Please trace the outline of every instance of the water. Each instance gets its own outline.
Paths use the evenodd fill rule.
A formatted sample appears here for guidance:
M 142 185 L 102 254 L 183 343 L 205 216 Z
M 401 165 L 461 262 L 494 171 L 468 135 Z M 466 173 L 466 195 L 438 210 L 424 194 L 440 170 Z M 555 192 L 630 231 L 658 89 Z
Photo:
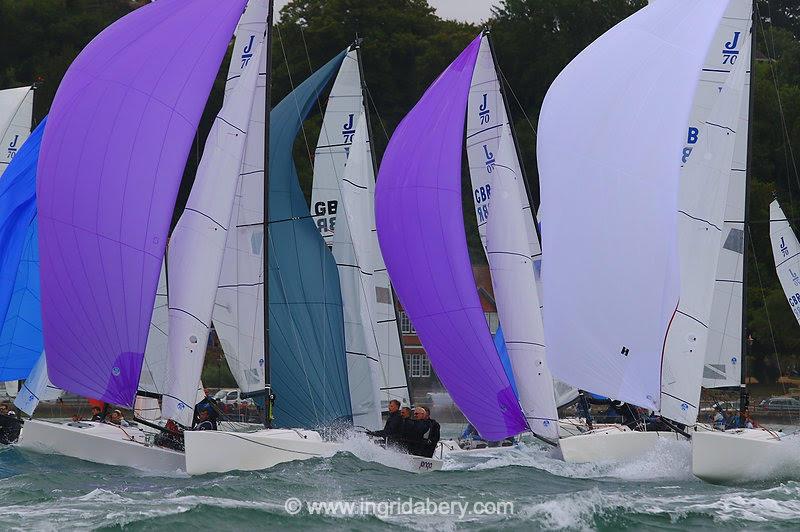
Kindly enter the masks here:
M 551 450 L 534 443 L 493 456 L 469 456 L 446 460 L 445 471 L 420 475 L 405 473 L 355 456 L 390 464 L 393 456 L 356 436 L 347 442 L 349 451 L 330 458 L 281 465 L 269 471 L 188 477 L 183 475 L 164 476 L 92 464 L 68 458 L 33 454 L 6 447 L 0 450 L 0 530 L 128 529 L 133 530 L 251 529 L 278 526 L 293 529 L 331 529 L 376 530 L 393 529 L 436 530 L 499 528 L 522 529 L 616 530 L 623 527 L 680 530 L 689 527 L 736 529 L 796 529 L 800 520 L 800 482 L 788 481 L 741 487 L 723 487 L 704 484 L 690 474 L 691 457 L 689 444 L 663 440 L 651 454 L 624 464 L 566 464 L 552 456 Z M 289 496 L 302 501 L 353 501 L 357 515 L 310 515 L 306 507 L 297 515 L 288 515 L 285 504 Z M 465 516 L 443 515 L 418 506 L 455 502 L 450 508 L 470 507 Z M 474 504 L 488 505 L 508 502 L 514 505 L 492 515 L 476 515 Z M 427 515 L 409 515 L 415 505 Z M 388 503 L 393 501 L 402 512 L 389 510 Z

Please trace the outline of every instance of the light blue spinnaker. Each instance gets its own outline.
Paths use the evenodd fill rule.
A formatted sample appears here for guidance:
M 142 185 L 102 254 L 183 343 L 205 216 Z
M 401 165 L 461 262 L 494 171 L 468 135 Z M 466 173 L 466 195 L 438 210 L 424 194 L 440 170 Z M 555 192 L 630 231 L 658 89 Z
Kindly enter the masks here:
M 269 205 L 269 334 L 271 386 L 276 396 L 274 426 L 313 428 L 352 418 L 346 363 L 342 304 L 337 267 L 314 222 L 309 216 L 309 208 L 300 186 L 292 155 L 294 142 L 303 121 L 315 104 L 321 92 L 341 65 L 346 52 L 342 52 L 301 84 L 273 109 L 270 116 Z
M 505 372 L 509 380 L 515 395 L 519 398 L 519 392 L 518 392 L 512 367 L 508 354 L 504 336 L 502 326 L 498 326 L 498 328 L 494 336 L 493 336 L 495 348 L 496 348 Z
M 6 170 L 0 184 L 0 324 L 0 381 L 25 379 L 42 353 L 41 305 L 39 295 L 39 268 L 36 193 L 36 173 L 40 146 L 46 122 L 45 118 L 23 145 Z

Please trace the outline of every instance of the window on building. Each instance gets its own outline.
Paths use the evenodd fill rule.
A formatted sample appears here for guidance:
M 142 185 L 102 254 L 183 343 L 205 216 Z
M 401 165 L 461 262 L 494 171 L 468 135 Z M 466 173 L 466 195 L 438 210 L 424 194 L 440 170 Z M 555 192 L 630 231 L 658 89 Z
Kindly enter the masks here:
M 486 319 L 490 330 L 491 334 L 495 334 L 499 326 L 499 320 L 497 312 L 485 312 Z
M 408 316 L 405 311 L 400 311 L 401 332 L 404 334 L 416 334 L 416 331 Z
M 406 360 L 407 364 L 408 376 L 414 378 L 427 377 L 431 377 L 431 369 L 430 362 L 426 354 L 408 354 Z

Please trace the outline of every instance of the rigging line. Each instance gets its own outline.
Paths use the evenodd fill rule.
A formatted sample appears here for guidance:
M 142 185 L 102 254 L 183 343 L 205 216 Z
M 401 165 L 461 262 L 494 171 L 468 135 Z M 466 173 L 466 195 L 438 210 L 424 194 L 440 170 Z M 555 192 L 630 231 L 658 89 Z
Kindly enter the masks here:
M 290 85 L 292 93 L 296 88 L 293 81 L 284 43 L 280 26 L 276 24 L 274 27 L 277 31 L 278 35 L 278 40 L 280 44 L 283 57 L 285 62 Z M 302 132 L 307 154 L 309 161 L 313 161 L 308 140 L 306 133 L 299 106 L 296 97 L 294 99 L 297 115 L 301 118 L 300 123 L 301 130 Z
M 502 69 L 496 64 L 496 70 L 501 75 L 502 81 L 506 86 L 513 97 L 517 105 L 521 111 L 526 121 L 530 127 L 535 138 L 538 134 L 535 127 L 532 123 L 520 101 L 504 73 Z M 510 122 L 511 117 L 507 117 Z
M 373 98 L 372 94 L 366 81 L 362 80 L 363 86 L 374 111 L 376 117 L 377 117 L 382 130 L 387 141 L 387 143 L 390 139 L 384 123 Z
M 758 264 L 758 259 L 749 226 L 747 229 L 750 234 L 750 238 L 749 238 L 752 256 L 754 260 L 752 262 L 755 266 L 764 308 L 773 348 L 773 351 L 780 376 L 784 375 L 781 367 L 776 344 L 773 327 L 771 321 L 767 304 L 766 296 Z M 787 392 L 785 383 L 781 382 L 784 394 Z M 742 356 L 746 356 L 745 352 Z

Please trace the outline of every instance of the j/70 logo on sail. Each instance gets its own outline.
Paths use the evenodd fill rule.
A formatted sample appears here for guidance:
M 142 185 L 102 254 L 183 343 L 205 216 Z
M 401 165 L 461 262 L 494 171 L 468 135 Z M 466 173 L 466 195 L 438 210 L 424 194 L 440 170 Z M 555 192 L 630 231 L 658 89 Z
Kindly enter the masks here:
M 741 32 L 736 31 L 732 39 L 724 44 L 724 47 L 722 51 L 723 59 L 723 64 L 727 64 L 734 65 L 739 53 L 737 49 Z
M 18 149 L 17 147 L 19 135 L 15 135 L 8 148 L 8 155 L 7 157 L 9 160 L 13 158 L 16 153 Z
M 241 68 L 244 69 L 248 65 L 250 60 L 253 56 L 253 47 L 255 35 L 251 35 L 249 41 L 244 48 L 241 58 Z
M 482 94 L 482 102 L 479 107 L 479 114 L 480 124 L 487 124 L 491 121 L 490 111 L 488 107 L 487 98 L 488 94 Z
M 352 144 L 355 131 L 353 122 L 354 114 L 349 114 L 347 123 L 343 124 L 342 134 L 345 144 Z

